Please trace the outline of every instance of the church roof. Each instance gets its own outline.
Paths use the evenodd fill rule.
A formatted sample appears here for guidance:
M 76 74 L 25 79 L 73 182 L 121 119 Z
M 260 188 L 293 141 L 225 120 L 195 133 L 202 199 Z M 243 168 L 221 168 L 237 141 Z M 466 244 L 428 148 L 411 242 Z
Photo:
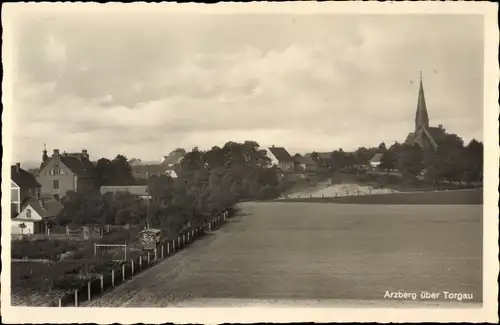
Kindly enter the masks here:
M 422 78 L 421 76 L 420 80 L 420 84 L 418 98 L 416 115 L 415 120 L 416 130 L 422 127 L 426 127 L 425 128 L 429 127 L 429 119 L 427 110 L 425 97 Z

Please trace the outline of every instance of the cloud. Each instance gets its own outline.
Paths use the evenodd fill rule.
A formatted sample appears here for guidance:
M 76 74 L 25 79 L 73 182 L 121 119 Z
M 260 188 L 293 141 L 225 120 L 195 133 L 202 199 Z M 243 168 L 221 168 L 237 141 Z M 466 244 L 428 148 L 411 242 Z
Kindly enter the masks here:
M 441 124 L 465 137 L 480 136 L 482 128 L 477 108 L 482 106 L 482 28 L 480 20 L 469 17 L 389 17 L 303 16 L 295 18 L 284 16 L 196 17 L 149 19 L 152 24 L 142 25 L 130 17 L 117 18 L 107 23 L 96 16 L 93 24 L 85 25 L 84 15 L 75 21 L 59 18 L 47 25 L 27 21 L 19 39 L 19 80 L 15 88 L 15 124 L 24 126 L 15 130 L 16 157 L 29 160 L 37 159 L 43 143 L 69 151 L 87 148 L 93 155 L 111 157 L 118 152 L 148 160 L 160 157 L 177 147 L 209 147 L 229 141 L 256 140 L 262 144 L 281 145 L 298 150 L 330 150 L 341 147 L 347 149 L 403 140 L 413 126 L 418 83 L 418 72 L 423 69 L 426 95 L 432 124 Z

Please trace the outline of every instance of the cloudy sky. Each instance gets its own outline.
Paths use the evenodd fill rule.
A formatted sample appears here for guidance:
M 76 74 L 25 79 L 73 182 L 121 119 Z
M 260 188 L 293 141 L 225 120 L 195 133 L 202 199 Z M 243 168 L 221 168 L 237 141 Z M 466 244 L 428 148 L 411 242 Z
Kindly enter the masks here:
M 256 140 L 263 146 L 272 144 L 287 147 L 291 152 L 345 150 L 403 140 L 413 128 L 418 89 L 419 71 L 423 70 L 424 84 L 431 125 L 443 124 L 447 130 L 458 134 L 468 141 L 473 138 L 482 139 L 483 81 L 483 22 L 481 16 L 425 16 L 393 15 L 389 16 L 241 14 L 237 15 L 157 14 L 108 14 L 77 14 L 27 15 L 19 20 L 15 39 L 14 130 L 14 160 L 19 161 L 39 161 L 44 142 L 50 153 L 55 147 L 67 152 L 87 149 L 92 158 L 113 157 L 119 153 L 145 160 L 156 160 L 177 147 L 191 148 L 195 146 L 206 148 L 230 141 Z

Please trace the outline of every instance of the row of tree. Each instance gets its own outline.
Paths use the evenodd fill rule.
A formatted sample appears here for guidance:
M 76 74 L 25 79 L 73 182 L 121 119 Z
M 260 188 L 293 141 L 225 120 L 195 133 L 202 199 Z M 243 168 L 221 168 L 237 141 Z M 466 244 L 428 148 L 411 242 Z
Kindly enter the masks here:
M 417 144 L 411 145 L 407 144 L 395 143 L 388 148 L 382 142 L 378 147 L 368 148 L 362 147 L 351 153 L 346 153 L 342 149 L 331 152 L 331 159 L 322 161 L 317 153 L 313 153 L 312 157 L 330 173 L 334 173 L 358 166 L 368 166 L 371 158 L 377 153 L 382 153 L 382 158 L 379 168 L 388 172 L 397 170 L 407 177 L 412 178 L 423 174 L 427 180 L 434 182 L 436 186 L 443 181 L 451 181 L 461 183 L 481 182 L 483 175 L 483 143 L 473 139 L 466 146 L 463 140 L 455 134 L 448 133 L 442 128 L 429 128 L 433 138 L 437 145 L 437 150 L 424 150 Z
M 216 146 L 205 152 L 195 148 L 186 153 L 179 167 L 178 177 L 174 179 L 167 175 L 157 175 L 150 178 L 147 184 L 151 200 L 146 202 L 126 193 L 99 195 L 70 194 L 64 202 L 65 206 L 64 212 L 59 218 L 59 223 L 92 224 L 121 224 L 148 223 L 152 226 L 166 228 L 176 231 L 189 224 L 200 224 L 214 214 L 231 207 L 240 200 L 271 199 L 277 197 L 289 186 L 281 176 L 279 169 L 270 167 L 270 161 L 260 149 L 259 144 L 253 141 L 247 141 L 243 143 L 229 142 L 222 147 Z M 118 184 L 129 185 L 135 183 L 126 156 L 117 156 L 114 160 L 100 159 L 97 165 L 98 172 L 103 184 Z

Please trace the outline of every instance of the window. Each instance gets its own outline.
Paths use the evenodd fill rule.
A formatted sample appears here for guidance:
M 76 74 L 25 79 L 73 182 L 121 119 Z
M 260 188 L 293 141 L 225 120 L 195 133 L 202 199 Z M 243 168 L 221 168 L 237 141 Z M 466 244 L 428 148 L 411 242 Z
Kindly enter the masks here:
M 31 209 L 27 209 L 26 214 L 27 218 L 31 218 Z
M 59 180 L 53 180 L 53 185 L 54 189 L 59 189 Z

